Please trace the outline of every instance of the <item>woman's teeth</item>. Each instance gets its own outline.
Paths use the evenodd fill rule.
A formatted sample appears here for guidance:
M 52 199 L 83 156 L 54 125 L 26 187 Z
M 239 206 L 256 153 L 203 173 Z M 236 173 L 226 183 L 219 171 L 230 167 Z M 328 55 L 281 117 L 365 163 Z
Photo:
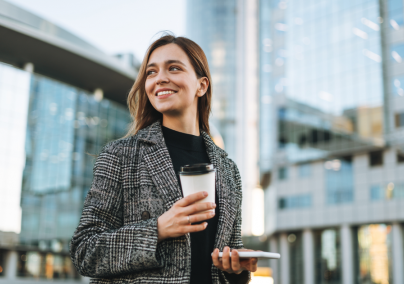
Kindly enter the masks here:
M 163 92 L 159 92 L 158 91 L 157 96 L 167 95 L 165 94 L 172 94 L 176 92 L 172 91 L 161 91 Z

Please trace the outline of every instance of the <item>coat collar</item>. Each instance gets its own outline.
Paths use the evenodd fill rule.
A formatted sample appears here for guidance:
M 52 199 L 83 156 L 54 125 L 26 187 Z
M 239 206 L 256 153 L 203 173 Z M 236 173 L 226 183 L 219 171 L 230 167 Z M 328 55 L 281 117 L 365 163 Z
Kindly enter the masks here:
M 145 143 L 156 144 L 160 143 L 164 141 L 164 139 L 161 127 L 162 127 L 160 119 L 149 126 L 142 129 L 138 131 L 139 140 L 145 142 Z M 227 152 L 222 149 L 215 144 L 212 139 L 210 135 L 204 131 L 201 131 L 201 136 L 203 137 L 207 151 L 216 153 L 223 157 L 227 157 L 228 156 Z

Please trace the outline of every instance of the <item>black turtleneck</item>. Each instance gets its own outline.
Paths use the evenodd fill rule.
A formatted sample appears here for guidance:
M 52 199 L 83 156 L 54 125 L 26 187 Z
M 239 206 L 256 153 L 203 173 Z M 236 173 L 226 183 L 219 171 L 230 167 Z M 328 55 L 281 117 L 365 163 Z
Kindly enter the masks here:
M 212 219 L 207 220 L 208 224 L 207 228 L 201 232 L 191 233 L 191 284 L 206 284 L 212 283 L 211 269 L 212 265 L 211 253 L 213 252 L 217 228 L 219 210 L 218 206 L 219 204 L 217 194 L 217 192 L 215 198 L 216 202 L 215 215 Z M 168 149 L 174 168 L 179 183 L 180 185 L 178 173 L 181 167 L 185 165 L 200 163 L 210 163 L 210 161 L 206 151 L 205 144 L 202 136 L 198 136 L 182 133 L 162 126 L 162 129 L 166 145 Z

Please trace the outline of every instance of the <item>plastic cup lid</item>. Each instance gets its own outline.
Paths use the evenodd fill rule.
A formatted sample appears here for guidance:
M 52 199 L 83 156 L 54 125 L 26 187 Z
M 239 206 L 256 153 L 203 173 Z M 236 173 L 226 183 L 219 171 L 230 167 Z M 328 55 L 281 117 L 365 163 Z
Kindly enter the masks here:
M 210 172 L 215 171 L 213 164 L 205 163 L 200 163 L 198 164 L 186 165 L 180 168 L 180 170 L 179 174 L 182 175 L 187 175 L 204 174 Z

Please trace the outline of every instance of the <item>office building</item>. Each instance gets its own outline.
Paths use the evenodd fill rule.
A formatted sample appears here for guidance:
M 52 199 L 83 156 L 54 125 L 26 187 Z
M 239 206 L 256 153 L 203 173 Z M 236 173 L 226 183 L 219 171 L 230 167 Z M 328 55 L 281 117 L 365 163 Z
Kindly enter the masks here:
M 1 140 L 0 145 L 0 196 L 0 213 L 3 231 L 19 231 L 21 219 L 21 231 L 18 239 L 15 234 L 2 233 L 1 238 L 11 239 L 0 243 L 0 283 L 18 283 L 35 279 L 37 283 L 50 281 L 68 283 L 74 283 L 82 281 L 72 265 L 68 250 L 69 243 L 80 217 L 84 199 L 91 185 L 94 157 L 106 143 L 125 135 L 130 118 L 126 105 L 126 97 L 137 74 L 129 55 L 108 56 L 90 44 L 65 30 L 33 14 L 7 2 L 0 0 L 0 121 Z
M 343 283 L 404 283 L 403 241 L 404 205 L 404 62 L 404 9 L 402 0 L 346 0 L 336 1 L 314 0 L 309 1 L 297 0 L 260 0 L 259 6 L 259 69 L 260 118 L 259 123 L 260 145 L 260 182 L 265 191 L 265 235 L 268 239 L 268 250 L 281 253 L 281 260 L 270 261 L 275 283 L 280 284 L 304 283 L 308 284 Z
M 231 159 L 235 161 L 239 168 L 243 184 L 243 232 L 247 237 L 263 229 L 263 219 L 255 213 L 254 200 L 254 192 L 262 193 L 262 189 L 258 185 L 259 170 L 258 165 L 258 104 L 258 38 L 258 20 L 256 16 L 258 12 L 258 1 L 243 0 L 239 1 L 233 0 L 218 1 L 210 0 L 188 0 L 187 5 L 187 32 L 186 36 L 193 40 L 201 46 L 207 57 L 212 78 L 213 93 L 212 102 L 212 122 L 223 137 L 225 149 Z

